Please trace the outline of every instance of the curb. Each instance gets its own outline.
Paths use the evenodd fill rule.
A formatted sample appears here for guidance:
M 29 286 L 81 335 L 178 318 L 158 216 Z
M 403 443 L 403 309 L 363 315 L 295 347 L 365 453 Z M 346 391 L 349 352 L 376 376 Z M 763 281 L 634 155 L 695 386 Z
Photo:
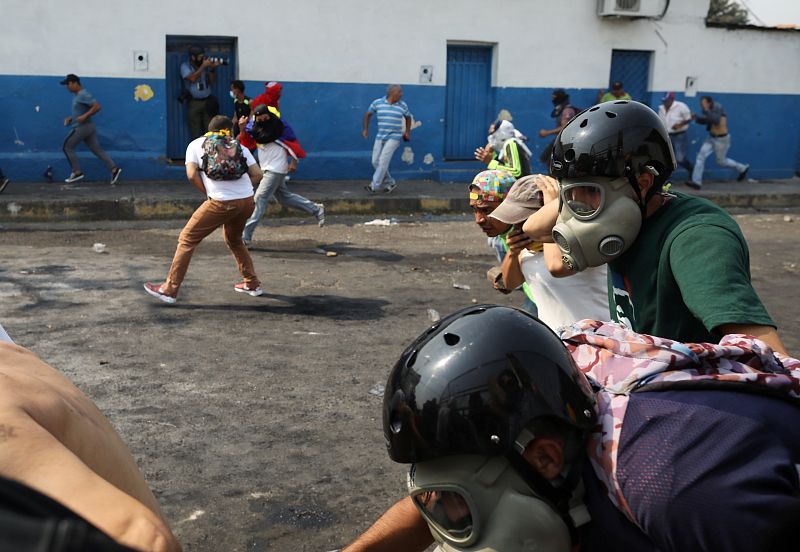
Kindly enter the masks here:
M 132 198 L 54 200 L 9 198 L 8 202 L 0 202 L 0 223 L 19 222 L 145 221 L 187 219 L 202 202 L 202 198 Z M 467 196 L 456 197 L 413 197 L 391 196 L 355 198 L 336 198 L 310 197 L 313 201 L 325 203 L 326 215 L 398 214 L 424 213 L 439 214 L 456 214 L 467 213 L 471 210 Z M 800 208 L 800 192 L 787 191 L 781 192 L 747 193 L 704 191 L 701 195 L 725 209 L 763 209 Z M 276 217 L 298 216 L 298 211 L 286 209 L 272 202 L 267 209 L 267 216 Z
M 0 206 L 0 223 L 19 222 L 62 222 L 171 220 L 188 218 L 201 203 L 203 199 L 128 199 L 106 200 L 97 199 L 85 201 L 12 201 Z M 409 198 L 397 197 L 376 199 L 315 199 L 325 204 L 325 213 L 330 215 L 393 214 L 428 213 L 437 214 L 470 212 L 468 198 Z M 286 209 L 279 205 L 272 203 L 267 207 L 266 216 L 277 217 L 298 217 L 298 211 Z

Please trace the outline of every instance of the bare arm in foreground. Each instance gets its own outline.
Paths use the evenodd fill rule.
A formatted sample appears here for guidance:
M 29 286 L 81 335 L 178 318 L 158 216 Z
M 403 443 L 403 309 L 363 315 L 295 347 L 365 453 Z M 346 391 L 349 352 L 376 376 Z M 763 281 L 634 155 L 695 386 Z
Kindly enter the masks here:
M 433 541 L 429 528 L 409 496 L 397 502 L 391 507 L 368 529 L 351 544 L 344 548 L 342 552 L 423 552 Z
M 717 330 L 721 335 L 734 334 L 744 334 L 753 336 L 767 343 L 774 351 L 790 357 L 776 329 L 770 326 L 763 325 L 743 324 L 722 324 Z
M 65 377 L 24 348 L 0 342 L 0 375 L 4 384 L 0 387 L 0 423 L 4 426 L 7 437 L 0 447 L 0 474 L 20 482 L 48 496 L 72 510 L 122 544 L 144 551 L 178 552 L 181 548 L 163 517 L 157 502 L 124 443 L 105 417 L 90 400 Z

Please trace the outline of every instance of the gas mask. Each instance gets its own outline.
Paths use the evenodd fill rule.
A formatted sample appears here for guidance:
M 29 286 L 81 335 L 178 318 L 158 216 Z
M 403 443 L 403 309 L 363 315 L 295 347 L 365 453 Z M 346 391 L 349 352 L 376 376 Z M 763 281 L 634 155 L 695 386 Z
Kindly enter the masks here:
M 554 240 L 562 252 L 562 259 L 568 268 L 575 271 L 582 271 L 590 267 L 601 266 L 618 257 L 632 245 L 641 229 L 643 216 L 639 201 L 627 178 L 598 178 L 593 182 L 570 181 L 561 185 L 559 216 L 552 232 Z
M 412 465 L 408 478 L 409 494 L 428 525 L 434 538 L 444 552 L 520 552 L 525 551 L 570 552 L 571 540 L 568 528 L 557 512 L 546 502 L 537 496 L 503 456 L 460 455 L 441 458 Z M 578 509 L 585 514 L 582 503 Z M 586 514 L 583 521 L 589 521 Z

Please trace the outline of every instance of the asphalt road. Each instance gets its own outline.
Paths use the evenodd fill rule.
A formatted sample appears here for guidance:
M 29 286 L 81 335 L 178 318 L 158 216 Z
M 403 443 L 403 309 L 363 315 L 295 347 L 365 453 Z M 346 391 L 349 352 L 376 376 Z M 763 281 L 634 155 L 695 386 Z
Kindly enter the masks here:
M 258 299 L 233 292 L 237 269 L 218 232 L 198 248 L 176 306 L 165 305 L 144 294 L 141 283 L 165 277 L 180 227 L 174 224 L 143 227 L 135 224 L 7 226 L 0 234 L 0 321 L 16 340 L 65 373 L 99 405 L 126 440 L 185 548 L 192 551 L 333 550 L 348 542 L 403 493 L 405 467 L 393 464 L 385 454 L 381 425 L 381 389 L 392 365 L 409 341 L 430 324 L 430 308 L 442 315 L 474 302 L 522 303 L 521 293 L 503 297 L 491 289 L 484 275 L 494 259 L 479 230 L 465 217 L 419 220 L 406 218 L 394 226 L 366 226 L 353 219 L 331 220 L 325 228 L 285 221 L 256 231 L 255 265 L 267 293 Z M 750 243 L 753 283 L 780 327 L 787 348 L 800 354 L 797 282 L 800 269 L 800 215 L 781 213 L 736 216 Z M 105 243 L 105 253 L 94 252 L 94 243 Z

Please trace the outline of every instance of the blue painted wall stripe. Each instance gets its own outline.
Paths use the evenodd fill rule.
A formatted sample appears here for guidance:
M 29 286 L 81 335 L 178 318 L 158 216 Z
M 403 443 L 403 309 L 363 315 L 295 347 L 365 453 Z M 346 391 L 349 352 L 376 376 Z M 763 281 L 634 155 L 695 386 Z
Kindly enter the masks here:
M 297 179 L 368 179 L 372 172 L 370 156 L 376 128 L 372 125 L 368 141 L 360 135 L 362 118 L 372 100 L 385 94 L 385 85 L 285 82 L 281 107 L 282 114 L 292 124 L 309 156 L 299 164 Z M 165 161 L 167 139 L 166 102 L 175 100 L 166 96 L 164 79 L 85 78 L 84 84 L 104 107 L 95 118 L 101 144 L 125 170 L 125 179 L 184 179 L 183 166 L 169 167 Z M 70 112 L 71 94 L 59 84 L 60 77 L 0 76 L 0 166 L 15 181 L 40 181 L 47 165 L 53 165 L 57 177 L 64 178 L 70 170 L 61 150 L 67 130 L 61 123 Z M 727 110 L 732 140 L 730 157 L 751 165 L 752 178 L 787 178 L 793 175 L 800 145 L 800 94 L 714 94 Z M 419 124 L 407 145 L 414 153 L 413 163 L 404 163 L 397 153 L 391 169 L 395 177 L 467 180 L 482 168 L 478 161 L 443 162 L 446 87 L 426 85 L 404 85 L 404 99 Z M 515 126 L 529 137 L 529 144 L 535 159 L 548 141 L 537 137 L 539 128 L 552 128 L 550 95 L 552 88 L 497 88 L 492 91 L 492 116 L 504 108 L 511 112 Z M 107 170 L 86 150 L 80 154 L 88 178 L 105 179 Z M 585 108 L 596 102 L 596 90 L 570 90 L 573 104 Z M 695 155 L 705 136 L 705 128 L 694 124 L 690 131 L 690 154 Z M 719 168 L 709 159 L 707 178 L 732 178 L 731 171 Z M 134 101 L 135 86 L 146 84 L 153 90 L 152 100 Z M 264 81 L 246 81 L 247 93 L 252 98 L 263 91 Z M 664 91 L 653 91 L 645 103 L 656 107 Z M 694 111 L 699 110 L 699 97 L 684 99 Z M 231 105 L 223 98 L 223 112 L 231 111 Z M 492 117 L 479 122 L 484 129 Z M 537 162 L 533 170 L 545 170 Z M 433 161 L 424 162 L 428 153 Z

